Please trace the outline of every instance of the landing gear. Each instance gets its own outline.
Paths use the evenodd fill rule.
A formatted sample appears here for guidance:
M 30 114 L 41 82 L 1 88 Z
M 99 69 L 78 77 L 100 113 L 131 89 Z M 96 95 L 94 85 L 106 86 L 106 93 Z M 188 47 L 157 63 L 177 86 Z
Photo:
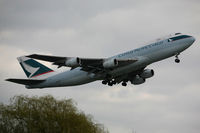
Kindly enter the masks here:
M 127 86 L 127 83 L 126 82 L 122 82 L 122 86 Z
M 108 82 L 109 81 L 104 80 L 103 79 L 102 84 L 106 85 Z
M 176 54 L 175 57 L 176 58 L 175 61 L 177 63 L 181 62 L 180 61 L 180 59 L 178 57 L 179 54 Z
M 180 59 L 175 59 L 175 62 L 178 63 L 180 62 Z
M 103 79 L 102 84 L 106 85 L 107 83 L 109 87 L 110 86 L 117 84 L 115 80 L 104 80 Z
M 112 86 L 118 83 L 114 80 L 104 80 L 103 79 L 102 84 L 110 86 Z M 123 81 L 121 85 L 123 86 L 127 86 L 127 82 L 129 81 Z
M 113 84 L 112 81 L 109 81 L 108 84 L 110 86 L 114 85 Z
M 115 85 L 116 83 L 115 79 L 114 81 L 113 79 L 112 84 Z

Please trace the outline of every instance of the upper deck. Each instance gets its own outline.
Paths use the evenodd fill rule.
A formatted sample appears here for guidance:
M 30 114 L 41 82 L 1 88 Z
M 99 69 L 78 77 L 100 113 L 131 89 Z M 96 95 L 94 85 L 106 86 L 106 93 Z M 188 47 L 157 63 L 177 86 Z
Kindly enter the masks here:
M 183 35 L 182 33 L 173 33 L 175 34 L 166 35 L 168 36 L 161 37 L 153 41 L 155 42 L 167 39 L 178 36 Z

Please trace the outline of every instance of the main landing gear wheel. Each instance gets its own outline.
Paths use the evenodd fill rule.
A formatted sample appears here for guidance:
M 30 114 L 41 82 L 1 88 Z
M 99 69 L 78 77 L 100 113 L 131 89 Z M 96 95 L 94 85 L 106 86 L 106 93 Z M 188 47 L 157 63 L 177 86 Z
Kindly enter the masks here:
M 103 79 L 102 84 L 106 85 L 108 83 L 105 79 L 104 81 Z
M 115 85 L 116 83 L 115 79 L 113 82 L 112 80 L 112 84 Z
M 103 79 L 102 84 L 106 85 L 107 83 L 109 87 L 110 86 L 117 84 L 115 80 L 104 80 Z
M 178 54 L 174 57 L 176 58 L 175 61 L 177 63 L 181 62 L 180 61 L 180 59 L 178 57 L 179 54 Z
M 112 86 L 113 84 L 111 80 L 109 83 L 108 81 L 108 86 Z
M 127 83 L 126 82 L 122 82 L 122 86 L 127 86 Z

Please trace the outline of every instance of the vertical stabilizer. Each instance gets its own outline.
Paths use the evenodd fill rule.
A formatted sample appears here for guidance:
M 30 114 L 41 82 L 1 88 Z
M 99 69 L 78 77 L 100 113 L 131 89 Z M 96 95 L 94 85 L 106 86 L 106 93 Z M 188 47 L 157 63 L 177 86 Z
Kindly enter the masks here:
M 17 58 L 21 66 L 25 73 L 28 78 L 36 77 L 50 72 L 53 72 L 53 70 L 36 61 L 32 59 L 25 56 L 22 56 Z

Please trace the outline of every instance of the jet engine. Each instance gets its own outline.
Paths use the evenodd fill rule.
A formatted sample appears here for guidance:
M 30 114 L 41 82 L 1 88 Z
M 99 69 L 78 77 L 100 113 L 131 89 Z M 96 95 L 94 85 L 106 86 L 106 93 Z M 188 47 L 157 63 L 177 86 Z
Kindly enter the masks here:
M 110 60 L 105 60 L 103 63 L 103 67 L 106 68 L 113 68 L 117 66 L 118 66 L 118 62 L 117 59 L 108 59 Z
M 154 75 L 154 71 L 151 69 L 145 69 L 140 75 L 141 78 L 146 78 L 144 79 L 152 77 Z
M 65 62 L 65 65 L 69 67 L 76 67 L 80 65 L 81 61 L 78 57 L 73 57 L 69 59 L 68 58 Z
M 131 82 L 132 84 L 137 85 L 141 84 L 145 82 L 145 79 L 141 77 L 138 75 L 137 74 L 133 80 L 131 80 Z

